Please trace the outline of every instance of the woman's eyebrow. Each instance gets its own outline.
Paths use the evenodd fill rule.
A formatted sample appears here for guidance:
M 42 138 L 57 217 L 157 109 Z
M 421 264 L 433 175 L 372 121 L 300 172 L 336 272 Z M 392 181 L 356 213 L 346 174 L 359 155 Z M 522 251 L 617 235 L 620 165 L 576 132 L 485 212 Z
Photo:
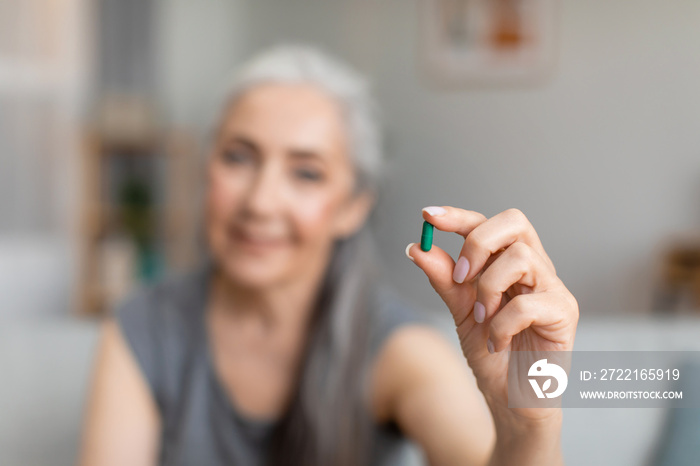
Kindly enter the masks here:
M 325 161 L 326 157 L 323 156 L 317 152 L 312 150 L 306 149 L 290 149 L 289 152 L 290 157 L 298 159 L 314 159 L 320 161 Z
M 243 136 L 234 136 L 229 138 L 227 142 L 227 147 L 233 144 L 237 144 L 242 145 L 254 152 L 259 153 L 260 151 L 258 145 L 253 141 Z

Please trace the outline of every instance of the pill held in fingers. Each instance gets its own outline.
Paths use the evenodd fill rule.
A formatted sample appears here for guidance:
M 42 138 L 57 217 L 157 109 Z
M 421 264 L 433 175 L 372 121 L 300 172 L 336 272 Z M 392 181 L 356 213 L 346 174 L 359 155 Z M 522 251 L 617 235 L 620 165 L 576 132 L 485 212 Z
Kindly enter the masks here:
M 430 250 L 432 246 L 434 226 L 425 220 L 423 223 L 421 238 L 421 250 L 426 252 Z

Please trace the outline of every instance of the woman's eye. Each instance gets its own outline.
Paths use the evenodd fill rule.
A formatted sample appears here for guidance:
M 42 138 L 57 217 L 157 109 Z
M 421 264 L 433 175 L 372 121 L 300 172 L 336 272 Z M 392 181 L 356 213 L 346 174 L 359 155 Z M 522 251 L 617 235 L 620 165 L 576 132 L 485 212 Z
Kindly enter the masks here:
M 312 181 L 317 182 L 323 180 L 323 175 L 320 171 L 312 169 L 295 169 L 295 175 L 299 178 L 306 181 Z
M 249 154 L 243 151 L 239 150 L 225 150 L 222 155 L 223 159 L 226 163 L 234 163 L 238 164 L 251 162 L 252 158 Z

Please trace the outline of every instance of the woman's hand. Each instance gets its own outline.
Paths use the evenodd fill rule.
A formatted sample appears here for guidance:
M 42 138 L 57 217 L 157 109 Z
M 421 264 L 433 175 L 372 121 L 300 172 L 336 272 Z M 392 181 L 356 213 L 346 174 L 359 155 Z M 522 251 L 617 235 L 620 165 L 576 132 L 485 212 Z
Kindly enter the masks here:
M 556 418 L 560 413 L 551 408 L 508 408 L 507 381 L 509 350 L 518 351 L 572 351 L 579 312 L 577 301 L 557 276 L 555 267 L 545 251 L 534 228 L 524 214 L 516 209 L 506 210 L 488 219 L 480 213 L 448 206 L 423 208 L 423 217 L 438 230 L 459 233 L 465 240 L 457 262 L 448 253 L 434 245 L 429 252 L 422 251 L 418 244 L 410 243 L 406 250 L 407 255 L 425 272 L 430 282 L 452 313 L 462 350 L 495 417 L 498 426 L 499 419 L 522 425 Z

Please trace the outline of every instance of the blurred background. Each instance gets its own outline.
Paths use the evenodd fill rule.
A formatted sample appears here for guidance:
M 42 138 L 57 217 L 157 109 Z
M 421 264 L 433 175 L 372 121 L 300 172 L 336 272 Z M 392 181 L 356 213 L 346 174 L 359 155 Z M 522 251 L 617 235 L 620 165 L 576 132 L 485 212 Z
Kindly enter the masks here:
M 416 305 L 439 316 L 446 311 L 425 278 L 403 255 L 406 243 L 418 240 L 424 205 L 455 205 L 491 216 L 512 206 L 521 209 L 535 226 L 564 283 L 578 299 L 581 315 L 577 349 L 700 349 L 700 112 L 700 3 L 693 0 L 361 0 L 338 2 L 315 0 L 0 0 L 0 297 L 0 465 L 69 464 L 73 461 L 98 318 L 134 288 L 191 265 L 201 251 L 198 233 L 206 145 L 221 94 L 237 65 L 259 49 L 282 42 L 313 43 L 349 62 L 370 78 L 384 116 L 390 173 L 375 220 L 385 278 Z M 664 448 L 662 433 L 673 417 L 659 410 L 597 410 L 594 414 L 569 411 L 563 440 L 568 464 L 642 464 Z M 460 238 L 437 232 L 435 243 L 457 255 Z M 579 434 L 593 433 L 600 447 L 592 450 Z

